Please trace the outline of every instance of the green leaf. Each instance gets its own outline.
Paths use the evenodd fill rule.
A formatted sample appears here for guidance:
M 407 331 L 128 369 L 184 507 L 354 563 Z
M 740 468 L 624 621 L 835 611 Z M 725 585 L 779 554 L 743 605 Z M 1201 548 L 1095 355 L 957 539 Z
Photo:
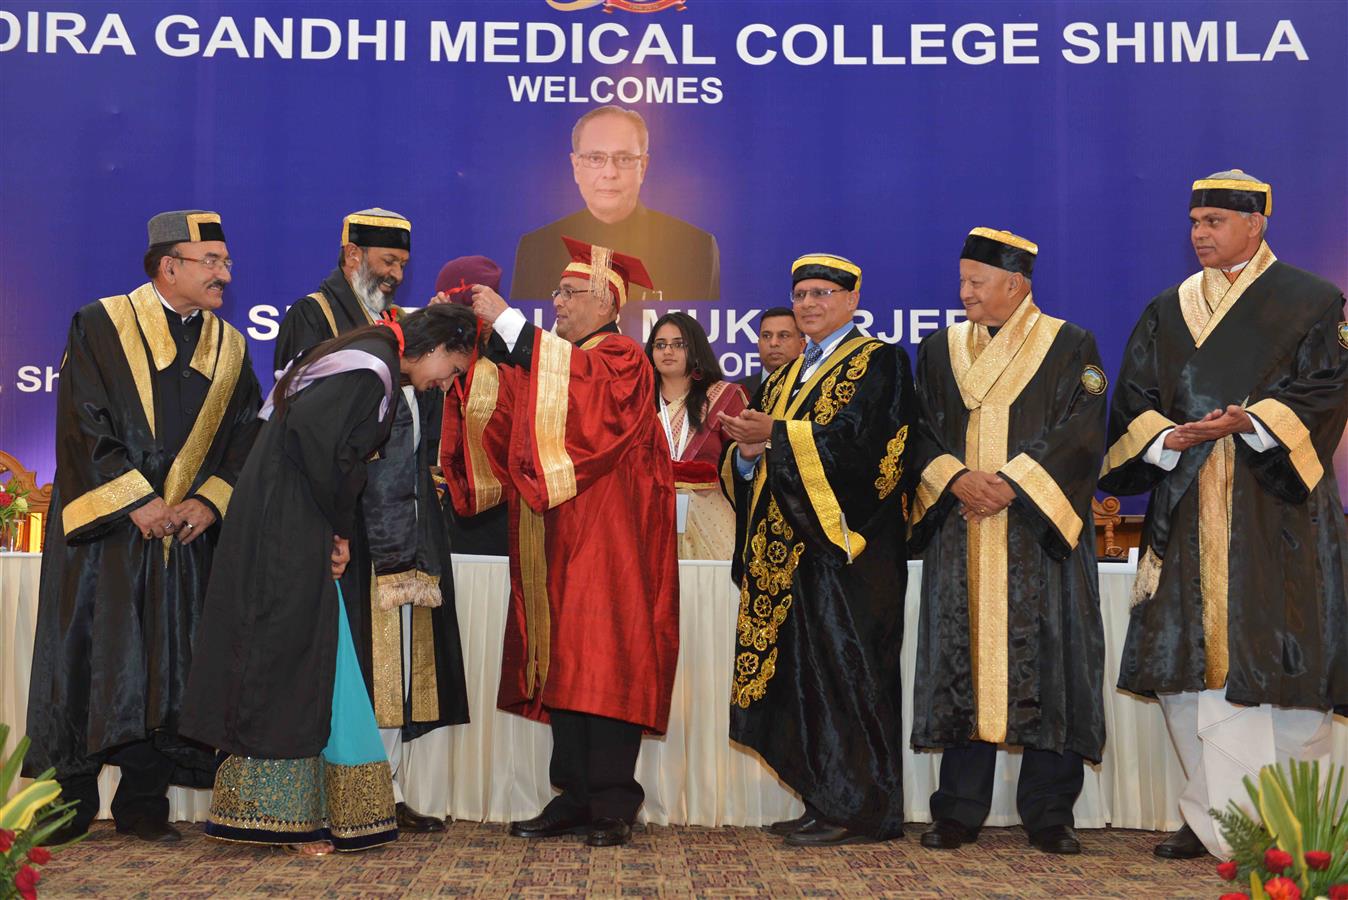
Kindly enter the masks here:
M 29 738 L 25 735 L 19 742 L 13 754 L 7 758 L 3 765 L 0 765 L 0 805 L 8 798 L 10 788 L 21 767 L 23 758 L 30 744 Z M 0 752 L 2 752 L 10 729 L 8 725 L 0 724 Z

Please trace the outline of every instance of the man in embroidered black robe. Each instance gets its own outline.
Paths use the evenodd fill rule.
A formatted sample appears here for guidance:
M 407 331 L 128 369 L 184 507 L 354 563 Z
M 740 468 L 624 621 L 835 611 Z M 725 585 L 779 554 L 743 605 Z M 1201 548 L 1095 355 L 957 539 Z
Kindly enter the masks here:
M 900 657 L 906 580 L 908 491 L 905 450 L 916 408 L 908 358 L 903 349 L 865 336 L 851 324 L 859 298 L 860 268 L 843 257 L 813 253 L 796 260 L 792 268 L 794 310 L 808 341 L 804 354 L 767 377 L 753 407 L 721 422 L 732 439 L 721 462 L 723 487 L 737 509 L 737 541 L 732 573 L 741 590 L 729 736 L 759 752 L 806 804 L 803 816 L 770 826 L 795 846 L 821 846 L 889 839 L 903 835 Z
M 1084 760 L 1100 761 L 1105 734 L 1102 692 L 1104 649 L 1091 503 L 1105 442 L 1106 382 L 1092 334 L 1038 310 L 1029 283 L 1039 248 L 1010 232 L 976 227 L 967 238 L 960 259 L 960 297 L 969 320 L 931 334 L 920 346 L 916 378 L 922 416 L 914 446 L 914 468 L 920 475 L 910 546 L 924 552 L 921 621 L 914 678 L 913 747 L 943 750 L 939 787 L 930 800 L 933 825 L 922 837 L 923 846 L 950 850 L 975 839 L 991 807 L 998 743 L 1022 747 L 1016 806 L 1033 845 L 1046 852 L 1079 853 L 1072 809 L 1082 787 Z
M 350 548 L 352 558 L 341 581 L 358 656 L 370 691 L 393 777 L 397 820 L 402 832 L 443 832 L 442 819 L 420 813 L 406 803 L 400 778 L 403 739 L 411 741 L 437 728 L 467 722 L 469 713 L 454 595 L 450 547 L 430 468 L 437 464 L 443 394 L 437 389 L 418 392 L 404 385 L 394 407 L 394 421 L 386 444 L 369 466 Z M 395 212 L 376 207 L 350 214 L 343 219 L 339 265 L 317 291 L 291 305 L 283 321 L 274 351 L 278 372 L 299 355 L 326 340 L 400 312 L 393 301 L 410 259 L 410 222 Z
M 46 536 L 27 720 L 32 745 L 24 761 L 30 778 L 54 766 L 66 800 L 78 800 L 75 820 L 52 843 L 84 833 L 99 810 L 98 774 L 104 764 L 121 766 L 121 780 L 110 808 L 118 831 L 149 841 L 177 841 L 181 837 L 169 822 L 168 785 L 210 786 L 214 772 L 213 751 L 177 736 L 178 716 L 221 520 L 258 428 L 259 390 L 241 334 L 217 316 L 232 267 L 218 213 L 179 210 L 152 217 L 144 269 L 151 280 L 127 295 L 107 297 L 77 311 L 71 325 L 58 389 L 57 466 Z
M 1202 270 L 1156 297 L 1146 308 L 1127 345 L 1110 412 L 1110 447 L 1099 486 L 1115 494 L 1150 493 L 1133 608 L 1120 668 L 1119 687 L 1160 700 L 1188 781 L 1179 805 L 1185 825 L 1155 850 L 1167 858 L 1231 854 L 1208 810 L 1249 802 L 1241 778 L 1289 758 L 1328 761 L 1332 710 L 1348 709 L 1348 537 L 1331 459 L 1348 419 L 1348 333 L 1340 288 L 1277 260 L 1264 239 L 1272 187 L 1236 169 L 1194 182 L 1190 203 L 1191 237 Z

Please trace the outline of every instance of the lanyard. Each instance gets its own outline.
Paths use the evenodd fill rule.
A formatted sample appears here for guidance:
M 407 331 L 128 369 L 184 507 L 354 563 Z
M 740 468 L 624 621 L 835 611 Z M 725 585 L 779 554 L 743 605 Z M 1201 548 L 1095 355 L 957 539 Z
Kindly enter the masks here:
M 662 395 L 659 395 L 660 405 L 660 416 L 671 452 L 671 459 L 680 460 L 683 452 L 687 445 L 691 436 L 685 408 L 684 427 L 676 443 L 671 423 L 668 413 L 668 404 Z

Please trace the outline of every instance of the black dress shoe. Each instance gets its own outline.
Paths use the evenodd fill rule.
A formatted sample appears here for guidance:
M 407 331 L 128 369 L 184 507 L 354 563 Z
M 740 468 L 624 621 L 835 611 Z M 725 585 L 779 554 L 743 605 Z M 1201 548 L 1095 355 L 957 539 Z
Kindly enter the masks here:
M 81 827 L 72 822 L 58 829 L 47 837 L 43 842 L 43 846 L 54 847 L 76 839 L 87 834 L 89 830 L 87 826 Z
M 128 825 L 116 824 L 116 831 L 121 834 L 129 834 L 143 841 L 155 843 L 171 843 L 181 841 L 181 833 L 172 825 L 165 821 L 160 821 L 142 818 Z
M 593 847 L 621 846 L 630 842 L 632 831 L 630 824 L 624 820 L 610 817 L 602 817 L 594 820 L 590 825 L 586 844 Z
M 817 819 L 815 813 L 807 807 L 806 812 L 800 816 L 792 819 L 778 821 L 766 826 L 766 830 L 775 835 L 785 836 L 814 824 Z
M 1029 834 L 1029 841 L 1031 845 L 1043 852 L 1056 854 L 1069 855 L 1079 854 L 1081 851 L 1079 839 L 1073 827 L 1063 824 L 1045 827 Z
M 840 846 L 850 844 L 875 843 L 879 840 L 872 836 L 850 830 L 844 826 L 831 824 L 823 820 L 817 820 L 808 826 L 786 835 L 785 842 L 791 846 L 811 847 Z
M 512 836 L 527 838 L 536 838 L 551 837 L 570 834 L 584 834 L 590 832 L 590 819 L 588 813 L 570 811 L 545 807 L 542 813 L 531 819 L 510 823 L 509 832 Z
M 957 849 L 967 843 L 975 843 L 978 836 L 978 831 L 967 827 L 955 819 L 939 818 L 934 820 L 930 828 L 922 834 L 920 841 L 922 846 L 935 849 Z
M 1158 857 L 1169 859 L 1192 859 L 1206 855 L 1207 850 L 1187 824 L 1172 834 L 1164 841 L 1156 845 L 1153 852 Z
M 444 832 L 446 828 L 444 820 L 435 817 L 423 815 L 413 810 L 404 803 L 397 803 L 395 809 L 396 823 L 399 831 L 413 833 L 433 833 Z

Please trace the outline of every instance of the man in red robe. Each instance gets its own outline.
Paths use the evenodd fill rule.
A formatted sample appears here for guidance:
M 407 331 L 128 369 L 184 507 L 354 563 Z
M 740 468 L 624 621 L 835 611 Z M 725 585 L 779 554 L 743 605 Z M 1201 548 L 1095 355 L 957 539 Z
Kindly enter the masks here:
M 666 730 L 678 652 L 678 584 L 673 473 L 665 437 L 650 407 L 654 375 L 640 344 L 618 332 L 616 320 L 631 283 L 653 287 L 640 260 L 566 238 L 572 258 L 553 294 L 557 320 L 555 334 L 534 327 L 487 285 L 473 286 L 472 307 L 493 329 L 487 356 L 476 360 L 457 403 L 447 399 L 441 463 L 458 514 L 470 516 L 503 501 L 509 506 L 511 605 L 506 627 L 498 707 L 551 724 L 554 741 L 549 777 L 560 792 L 537 817 L 511 824 L 511 835 L 534 838 L 584 832 L 591 847 L 625 844 L 645 794 L 634 776 L 642 732 L 661 734 Z

